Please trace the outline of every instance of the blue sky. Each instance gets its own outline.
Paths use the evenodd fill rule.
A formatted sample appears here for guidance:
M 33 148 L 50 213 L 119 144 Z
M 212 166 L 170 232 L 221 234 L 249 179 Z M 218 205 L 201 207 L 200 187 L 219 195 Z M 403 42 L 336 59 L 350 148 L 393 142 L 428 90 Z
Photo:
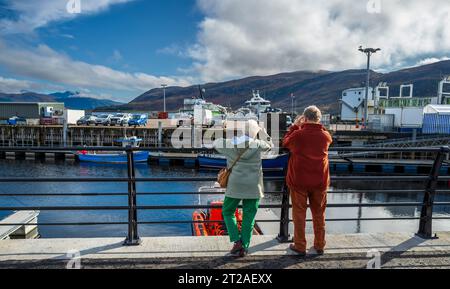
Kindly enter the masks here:
M 378 0 L 182 0 L 0 0 L 0 92 L 19 92 L 25 90 L 47 93 L 64 90 L 76 90 L 87 96 L 128 101 L 148 90 L 164 84 L 184 86 L 213 81 L 221 81 L 253 75 L 265 75 L 298 70 L 339 70 L 365 67 L 365 57 L 356 50 L 359 45 L 381 47 L 382 51 L 373 57 L 372 68 L 381 71 L 388 71 L 450 59 L 450 7 L 447 0 L 398 0 L 394 1 Z M 81 2 L 81 13 L 69 13 L 66 6 L 68 2 Z
M 75 61 L 104 66 L 124 73 L 149 72 L 155 76 L 161 76 L 177 74 L 180 68 L 189 68 L 192 61 L 182 53 L 186 48 L 195 43 L 198 23 L 202 20 L 202 15 L 198 9 L 194 0 L 167 0 L 161 1 L 137 0 L 109 6 L 106 10 L 94 13 L 83 13 L 83 0 L 81 0 L 81 13 L 72 19 L 68 20 L 63 19 L 49 22 L 30 31 L 14 31 L 10 33 L 4 33 L 0 40 L 13 49 L 28 50 L 33 50 L 40 45 L 44 45 L 54 51 Z M 89 94 L 100 97 L 110 97 L 119 100 L 137 96 L 137 91 L 131 89 L 129 93 L 114 89 L 110 89 L 106 86 L 102 87 L 86 88 Z M 30 76 L 8 65 L 0 65 L 0 75 L 4 78 L 31 81 L 40 77 Z M 10 9 L 11 1 L 0 1 L 1 18 L 17 20 L 21 13 Z M 43 77 L 37 82 L 45 84 L 40 91 L 49 92 L 59 88 L 56 83 Z M 84 88 L 62 83 L 61 88 L 77 90 Z M 39 1 L 35 1 L 35 7 L 39 8 Z M 56 84 L 53 88 L 52 83 Z
M 182 0 L 147 1 L 141 0 L 110 7 L 108 11 L 94 15 L 81 16 L 69 22 L 63 23 L 57 23 L 39 29 L 40 40 L 56 50 L 64 51 L 73 58 L 90 63 L 95 63 L 130 72 L 137 71 L 149 71 L 157 75 L 168 75 L 174 72 L 179 66 L 189 66 L 189 59 L 180 57 L 173 57 L 174 55 L 166 52 L 175 47 L 183 48 L 195 42 L 196 26 L 201 20 L 201 16 L 193 0 Z

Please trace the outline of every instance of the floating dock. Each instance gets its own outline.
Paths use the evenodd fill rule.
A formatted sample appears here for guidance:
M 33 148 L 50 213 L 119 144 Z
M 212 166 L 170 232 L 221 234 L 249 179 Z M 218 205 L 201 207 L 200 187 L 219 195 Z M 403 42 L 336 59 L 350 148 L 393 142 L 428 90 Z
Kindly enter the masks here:
M 430 171 L 433 164 L 433 160 L 409 160 L 387 159 L 350 159 L 346 160 L 342 159 L 330 159 L 330 172 L 344 172 L 363 173 L 367 172 L 392 173 L 422 174 L 428 174 Z M 440 173 L 442 175 L 450 174 L 449 163 L 445 162 L 441 168 Z

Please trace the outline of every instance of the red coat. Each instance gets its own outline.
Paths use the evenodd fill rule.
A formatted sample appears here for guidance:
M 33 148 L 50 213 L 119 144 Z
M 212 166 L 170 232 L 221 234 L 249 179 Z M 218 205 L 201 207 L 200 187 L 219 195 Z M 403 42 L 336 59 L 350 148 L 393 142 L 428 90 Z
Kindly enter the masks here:
M 289 149 L 291 153 L 288 168 L 287 176 L 286 180 L 289 187 L 294 191 L 311 190 L 326 190 L 330 183 L 328 152 L 329 147 L 332 142 L 331 136 L 321 124 L 305 123 L 300 127 L 296 125 L 292 125 L 290 129 L 283 139 L 283 146 Z

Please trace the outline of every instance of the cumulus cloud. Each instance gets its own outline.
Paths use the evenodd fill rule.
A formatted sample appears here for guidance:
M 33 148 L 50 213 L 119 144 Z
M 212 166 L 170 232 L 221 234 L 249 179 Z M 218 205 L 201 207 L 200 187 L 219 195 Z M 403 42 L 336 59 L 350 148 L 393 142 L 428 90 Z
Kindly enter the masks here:
M 76 92 L 72 95 L 69 96 L 69 98 L 79 97 L 80 98 L 90 98 L 103 99 L 107 99 L 111 100 L 114 98 L 111 94 L 107 93 L 95 93 L 88 89 L 82 88 L 81 90 Z M 118 100 L 121 101 L 123 100 Z
M 419 66 L 426 65 L 442 61 L 450 60 L 450 58 L 448 57 L 444 57 L 440 58 L 430 57 L 432 58 L 427 58 L 423 59 L 418 62 L 417 62 L 415 66 Z
M 3 9 L 11 11 L 11 17 L 0 20 L 0 33 L 6 34 L 23 33 L 27 33 L 31 32 L 37 28 L 46 26 L 49 23 L 59 21 L 69 20 L 79 16 L 94 14 L 109 8 L 111 6 L 117 4 L 129 2 L 134 0 L 99 0 L 91 1 L 79 0 L 81 9 L 80 13 L 70 13 L 67 9 L 68 0 L 19 0 L 6 0 L 3 5 Z
M 140 72 L 132 73 L 116 70 L 106 66 L 93 64 L 73 59 L 64 53 L 56 51 L 44 44 L 24 47 L 10 46 L 0 38 L 0 65 L 20 76 L 34 79 L 38 81 L 21 80 L 9 78 L 0 78 L 0 92 L 19 92 L 23 90 L 39 90 L 67 86 L 74 87 L 81 90 L 86 90 L 90 88 L 113 91 L 127 91 L 135 93 L 141 93 L 155 87 L 159 87 L 163 83 L 185 86 L 190 84 L 190 78 L 166 77 L 159 77 Z M 68 0 L 41 0 L 37 2 L 33 0 L 25 0 L 19 1 L 7 0 L 2 4 L 3 14 L 0 23 L 0 35 L 25 34 L 34 32 L 37 28 L 44 27 L 53 22 L 66 21 L 76 17 L 98 13 L 107 9 L 113 5 L 129 2 L 135 0 L 102 0 L 90 1 L 80 0 L 81 6 L 81 13 L 70 13 L 67 9 Z M 123 59 L 119 50 L 115 49 L 110 59 L 116 62 Z M 87 97 L 108 98 L 110 94 L 94 94 L 90 92 L 82 95 Z M 72 34 L 62 34 L 63 37 L 74 38 Z M 52 86 L 41 84 L 45 82 L 56 84 Z
M 0 92 L 7 93 L 19 93 L 23 91 L 33 90 L 54 89 L 60 89 L 60 87 L 58 86 L 40 83 L 26 80 L 23 80 L 11 78 L 5 78 L 1 76 L 0 77 Z
M 358 45 L 379 47 L 383 50 L 372 59 L 374 67 L 382 69 L 390 69 L 413 65 L 421 59 L 433 57 L 441 58 L 447 56 L 450 46 L 450 30 L 447 25 L 450 21 L 450 7 L 447 0 L 364 0 L 358 1 L 324 0 L 197 0 L 198 5 L 206 18 L 199 24 L 198 42 L 189 49 L 188 53 L 194 61 L 193 70 L 198 72 L 204 80 L 213 81 L 242 76 L 260 74 L 269 74 L 284 71 L 325 69 L 338 70 L 365 66 L 365 57 L 357 51 Z
M 22 49 L 9 47 L 4 43 L 0 43 L 0 64 L 19 75 L 38 79 L 63 85 L 69 85 L 75 87 L 96 88 L 131 91 L 138 91 L 142 92 L 161 85 L 161 83 L 166 83 L 169 85 L 189 85 L 190 83 L 188 79 L 172 77 L 159 77 L 140 72 L 134 73 L 130 73 L 112 69 L 106 66 L 91 64 L 84 62 L 71 59 L 69 56 L 58 52 L 45 45 L 40 45 L 34 48 L 30 48 L 26 50 Z

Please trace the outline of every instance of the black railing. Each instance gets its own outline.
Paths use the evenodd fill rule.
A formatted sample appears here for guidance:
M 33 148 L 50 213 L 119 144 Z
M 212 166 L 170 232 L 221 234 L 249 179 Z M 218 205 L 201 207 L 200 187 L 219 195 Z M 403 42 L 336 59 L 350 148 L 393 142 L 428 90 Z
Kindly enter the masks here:
M 138 221 L 137 214 L 139 210 L 168 210 L 191 209 L 207 209 L 221 206 L 201 205 L 137 205 L 137 195 L 207 195 L 222 194 L 218 192 L 137 192 L 136 183 L 141 182 L 194 182 L 215 181 L 216 177 L 136 177 L 133 151 L 154 151 L 161 152 L 174 150 L 169 148 L 149 148 L 87 147 L 39 148 L 28 147 L 24 148 L 10 147 L 1 147 L 0 152 L 72 152 L 83 150 L 126 151 L 127 157 L 127 177 L 109 178 L 52 178 L 6 177 L 0 178 L 0 183 L 41 182 L 116 182 L 128 184 L 128 192 L 98 193 L 14 193 L 1 193 L 0 197 L 29 196 L 81 196 L 85 197 L 96 196 L 128 196 L 128 205 L 120 206 L 12 206 L 0 207 L 1 211 L 14 211 L 29 210 L 52 211 L 111 210 L 120 210 L 128 212 L 128 222 L 76 222 L 38 223 L 39 226 L 79 226 L 102 225 L 128 225 L 128 233 L 124 245 L 138 245 L 140 241 L 138 230 L 138 225 L 164 224 L 191 224 L 201 222 L 197 221 L 170 220 L 166 221 Z M 428 175 L 401 175 L 389 176 L 385 175 L 367 176 L 356 175 L 344 176 L 332 176 L 332 181 L 365 181 L 369 182 L 380 181 L 421 181 L 425 182 L 423 190 L 394 189 L 390 190 L 332 190 L 327 193 L 334 194 L 357 193 L 384 193 L 388 194 L 409 193 L 424 193 L 423 202 L 388 202 L 366 203 L 339 203 L 327 204 L 328 208 L 369 207 L 421 207 L 421 217 L 364 218 L 339 218 L 327 219 L 326 222 L 347 221 L 416 220 L 420 220 L 417 234 L 423 238 L 433 238 L 432 220 L 446 220 L 450 217 L 439 217 L 433 216 L 433 206 L 449 206 L 450 202 L 435 202 L 436 193 L 450 193 L 450 190 L 436 190 L 438 182 L 443 180 L 450 181 L 450 176 L 438 176 L 445 158 L 450 152 L 449 146 L 440 148 L 370 148 L 371 151 L 406 152 L 422 152 L 435 153 L 436 157 L 433 165 Z M 292 221 L 289 217 L 290 204 L 288 188 L 284 182 L 284 176 L 264 177 L 265 180 L 283 182 L 282 191 L 269 191 L 264 193 L 282 195 L 281 204 L 262 204 L 260 208 L 276 208 L 281 209 L 280 218 L 275 220 L 257 220 L 257 222 L 278 222 L 280 226 L 277 239 L 281 242 L 287 241 L 289 237 L 289 225 Z M 367 151 L 367 148 L 349 148 L 333 148 L 329 151 L 343 152 L 354 151 Z M 29 225 L 23 223 L 1 223 L 2 226 L 14 226 Z M 177 151 L 196 152 L 205 152 L 205 149 L 183 149 Z M 205 222 L 222 222 L 219 220 L 209 220 Z

